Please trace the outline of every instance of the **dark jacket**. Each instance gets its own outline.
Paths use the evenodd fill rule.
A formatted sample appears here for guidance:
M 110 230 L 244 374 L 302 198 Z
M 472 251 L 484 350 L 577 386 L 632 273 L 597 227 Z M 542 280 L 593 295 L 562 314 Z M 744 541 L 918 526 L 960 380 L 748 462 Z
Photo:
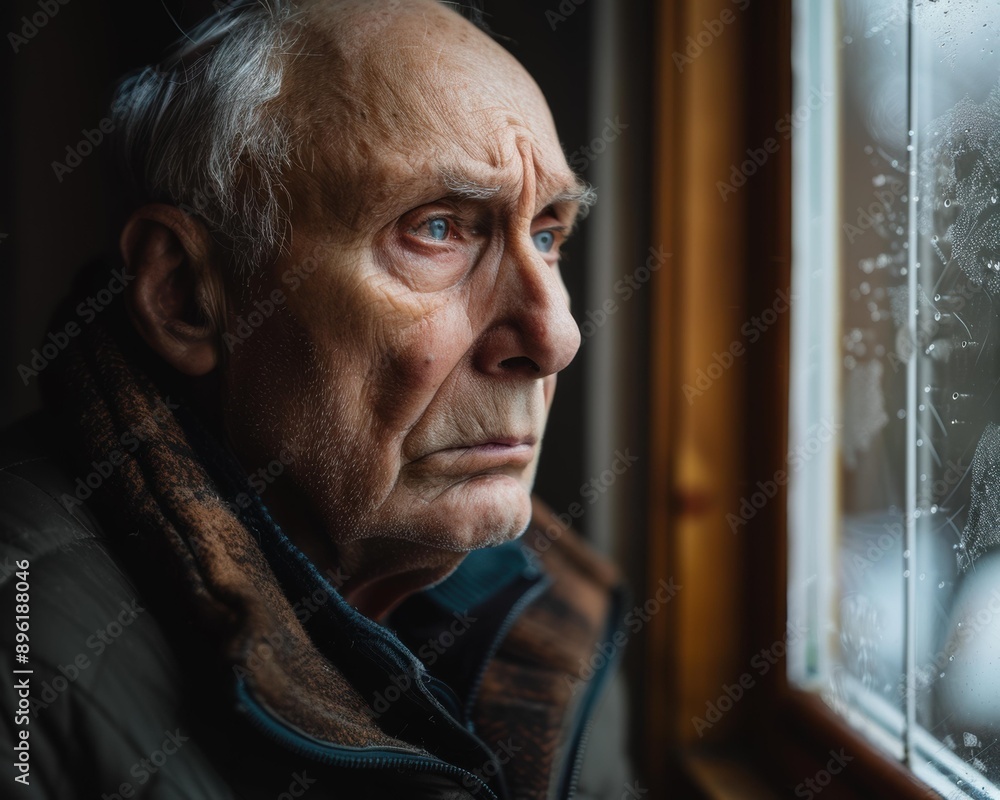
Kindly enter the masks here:
M 206 656 L 211 645 L 195 634 L 178 595 L 198 588 L 180 585 L 165 593 L 160 576 L 138 572 L 115 544 L 126 531 L 111 535 L 91 504 L 59 502 L 74 491 L 79 471 L 61 458 L 58 430 L 51 419 L 40 415 L 8 431 L 0 448 L 0 664 L 0 740 L 13 761 L 0 788 L 1 797 L 80 798 L 447 798 L 620 798 L 632 778 L 624 762 L 620 696 L 607 696 L 616 659 L 593 656 L 621 627 L 622 603 L 614 571 L 536 503 L 533 526 L 549 533 L 471 554 L 447 581 L 406 601 L 383 627 L 354 612 L 336 592 L 336 575 L 323 575 L 279 545 L 266 554 L 295 613 L 339 673 L 367 706 L 342 710 L 350 741 L 322 741 L 303 733 L 253 693 L 254 670 L 267 670 L 271 644 L 266 640 L 238 666 L 221 673 Z M 392 747 L 353 746 L 350 742 L 390 734 Z M 27 752 L 29 787 L 17 782 L 19 754 Z M 547 542 L 542 553 L 522 542 Z

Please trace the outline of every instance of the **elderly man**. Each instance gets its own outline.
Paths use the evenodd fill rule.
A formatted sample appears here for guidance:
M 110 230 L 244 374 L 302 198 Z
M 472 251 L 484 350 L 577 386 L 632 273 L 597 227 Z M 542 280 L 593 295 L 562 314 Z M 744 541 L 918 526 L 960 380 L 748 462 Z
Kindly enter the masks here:
M 559 271 L 559 250 L 592 195 L 567 166 L 544 98 L 516 61 L 460 14 L 435 0 L 315 1 L 294 8 L 278 2 L 234 3 L 193 32 L 174 56 L 122 83 L 114 104 L 116 131 L 142 197 L 121 235 L 123 299 L 74 333 L 68 351 L 43 375 L 47 411 L 8 434 L 0 474 L 4 607 L 19 616 L 4 627 L 6 671 L 2 728 L 12 762 L 3 795 L 54 798 L 461 798 L 620 797 L 627 789 L 615 703 L 604 703 L 621 634 L 621 600 L 614 572 L 530 495 L 555 381 L 581 342 Z M 544 553 L 517 541 L 531 525 L 546 530 Z M 108 271 L 78 291 L 71 306 L 107 285 Z

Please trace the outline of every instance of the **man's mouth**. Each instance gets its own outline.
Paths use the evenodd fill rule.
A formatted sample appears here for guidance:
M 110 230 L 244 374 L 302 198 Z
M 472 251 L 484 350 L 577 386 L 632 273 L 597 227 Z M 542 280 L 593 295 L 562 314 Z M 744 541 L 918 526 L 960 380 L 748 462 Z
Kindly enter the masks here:
M 457 469 L 463 472 L 475 472 L 506 467 L 522 468 L 528 466 L 536 456 L 536 437 L 491 437 L 480 441 L 443 448 L 432 452 L 418 459 L 419 462 L 436 463 L 448 469 Z

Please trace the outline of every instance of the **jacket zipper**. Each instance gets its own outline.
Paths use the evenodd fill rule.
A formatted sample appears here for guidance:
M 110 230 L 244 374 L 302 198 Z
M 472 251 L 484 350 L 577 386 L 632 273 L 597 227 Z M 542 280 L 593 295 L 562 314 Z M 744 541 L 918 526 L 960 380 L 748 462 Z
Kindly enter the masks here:
M 580 774 L 582 770 L 585 748 L 593 726 L 592 716 L 597 700 L 601 697 L 606 680 L 619 660 L 619 651 L 623 648 L 615 648 L 614 653 L 587 683 L 586 695 L 582 702 L 578 716 L 577 730 L 574 734 L 574 743 L 567 762 L 570 766 L 569 772 L 564 774 L 561 784 L 565 788 L 557 795 L 562 800 L 572 800 L 577 790 Z M 612 641 L 618 632 L 624 631 L 622 610 L 625 604 L 623 590 L 616 590 L 613 595 L 614 603 L 608 614 L 608 626 L 605 637 L 602 641 Z
M 472 732 L 474 727 L 472 720 L 473 710 L 488 666 L 492 662 L 497 651 L 516 621 L 527 607 L 539 597 L 552 583 L 552 577 L 545 576 L 529 587 L 525 591 L 511 608 L 497 632 L 486 655 L 482 661 L 469 691 L 464 710 L 465 721 L 467 729 Z
M 406 767 L 415 772 L 432 772 L 461 780 L 461 786 L 472 793 L 490 800 L 498 800 L 497 796 L 482 780 L 472 773 L 437 758 L 413 755 L 403 751 L 387 748 L 373 748 L 360 751 L 311 740 L 291 729 L 278 717 L 263 706 L 253 697 L 243 680 L 238 679 L 236 690 L 240 707 L 257 729 L 293 753 L 330 766 L 341 766 L 351 768 L 371 768 Z M 474 784 L 474 788 L 469 786 L 470 779 Z
M 587 720 L 587 722 L 580 736 L 577 750 L 573 758 L 572 764 L 573 764 L 566 795 L 567 800 L 571 800 L 575 795 L 578 787 L 579 778 L 582 771 L 583 761 L 583 757 L 593 726 L 593 719 Z

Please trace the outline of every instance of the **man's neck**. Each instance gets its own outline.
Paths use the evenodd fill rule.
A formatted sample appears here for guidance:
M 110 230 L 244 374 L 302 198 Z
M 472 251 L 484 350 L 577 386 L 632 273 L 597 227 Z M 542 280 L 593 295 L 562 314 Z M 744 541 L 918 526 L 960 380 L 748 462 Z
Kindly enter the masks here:
M 409 596 L 441 581 L 457 568 L 467 554 L 397 538 L 376 537 L 338 543 L 335 531 L 329 531 L 322 521 L 304 511 L 308 503 L 297 501 L 278 485 L 279 480 L 262 495 L 269 512 L 288 538 L 324 573 L 336 575 L 340 594 L 361 613 L 373 620 L 380 621 Z

